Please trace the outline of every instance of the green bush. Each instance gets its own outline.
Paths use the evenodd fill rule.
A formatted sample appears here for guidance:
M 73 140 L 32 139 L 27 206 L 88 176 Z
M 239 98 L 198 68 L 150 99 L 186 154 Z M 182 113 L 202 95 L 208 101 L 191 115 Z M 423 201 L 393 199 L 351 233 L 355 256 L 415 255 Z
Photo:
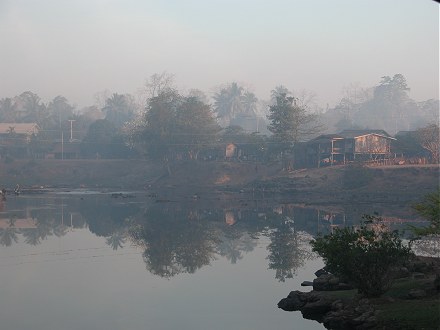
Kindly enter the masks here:
M 319 254 L 323 259 L 329 271 L 355 286 L 360 294 L 369 297 L 376 297 L 381 295 L 388 290 L 392 283 L 393 277 L 393 272 L 396 267 L 405 263 L 411 255 L 410 247 L 403 244 L 397 231 L 389 231 L 384 224 L 380 217 L 365 215 L 360 228 L 348 227 L 337 229 L 331 234 L 316 238 L 311 242 L 313 250 Z
M 413 206 L 417 213 L 430 222 L 430 227 L 418 228 L 413 227 L 414 232 L 419 236 L 436 235 L 440 235 L 440 188 L 437 191 L 429 194 L 424 197 L 423 201 L 415 204 Z

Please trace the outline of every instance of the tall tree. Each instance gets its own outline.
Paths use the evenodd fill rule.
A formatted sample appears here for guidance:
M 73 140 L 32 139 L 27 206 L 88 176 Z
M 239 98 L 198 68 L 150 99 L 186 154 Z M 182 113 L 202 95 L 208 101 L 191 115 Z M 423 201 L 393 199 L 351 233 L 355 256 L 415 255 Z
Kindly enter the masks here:
M 158 95 L 149 99 L 147 109 L 143 119 L 144 123 L 140 133 L 139 141 L 145 143 L 148 155 L 153 159 L 159 159 L 167 162 L 169 158 L 174 158 L 176 151 L 176 147 L 179 142 L 179 140 L 176 134 L 176 115 L 178 107 L 182 104 L 182 98 L 175 90 L 166 90 Z
M 195 97 L 185 97 L 181 95 L 175 90 L 167 90 L 150 99 L 148 103 L 148 107 L 143 119 L 143 125 L 133 125 L 134 129 L 138 128 L 137 141 L 145 145 L 147 153 L 152 159 L 163 161 L 170 174 L 171 172 L 170 162 L 182 157 L 192 159 L 196 159 L 201 149 L 213 143 L 215 136 L 219 129 L 209 105 L 205 104 Z
M 268 118 L 270 121 L 269 130 L 273 135 L 274 140 L 286 146 L 292 146 L 306 138 L 319 132 L 322 127 L 317 121 L 317 116 L 308 112 L 306 107 L 299 105 L 298 101 L 295 97 L 287 96 L 284 92 L 276 97 L 276 103 L 270 106 Z
M 317 115 L 309 113 L 304 105 L 300 105 L 295 97 L 289 96 L 285 93 L 282 93 L 276 96 L 276 102 L 269 107 L 269 113 L 268 118 L 270 121 L 268 128 L 271 133 L 273 133 L 272 138 L 273 142 L 272 149 L 281 152 L 283 164 L 285 160 L 285 151 L 292 150 L 296 147 L 297 143 L 317 133 L 322 129 L 322 125 L 318 123 Z M 289 162 L 282 166 L 290 168 L 293 164 Z
M 284 86 L 282 85 L 277 85 L 271 92 L 271 96 L 270 105 L 275 105 L 277 102 L 277 98 L 283 95 L 285 95 L 289 97 L 292 96 L 292 92 Z
M 207 147 L 215 141 L 215 134 L 221 129 L 216 122 L 209 105 L 205 104 L 195 97 L 184 97 L 176 113 L 176 132 L 179 136 L 179 140 L 182 147 L 180 149 L 185 151 L 191 159 L 197 159 L 198 154 L 203 147 Z
M 385 130 L 389 133 L 394 134 L 401 130 L 409 130 L 410 123 L 418 110 L 416 104 L 410 99 L 408 94 L 409 90 L 405 77 L 401 74 L 396 74 L 392 77 L 384 76 L 378 85 L 373 88 L 373 97 L 359 106 L 359 110 L 354 114 L 353 119 L 359 125 L 365 127 Z

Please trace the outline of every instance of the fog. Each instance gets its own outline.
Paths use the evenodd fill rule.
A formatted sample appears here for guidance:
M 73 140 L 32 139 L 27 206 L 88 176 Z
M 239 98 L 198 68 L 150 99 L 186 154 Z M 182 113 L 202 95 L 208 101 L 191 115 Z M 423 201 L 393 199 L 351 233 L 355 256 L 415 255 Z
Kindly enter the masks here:
M 200 89 L 210 96 L 222 85 L 236 81 L 254 93 L 260 99 L 269 100 L 271 89 L 281 84 L 292 90 L 305 90 L 316 95 L 315 102 L 322 108 L 333 107 L 341 100 L 345 87 L 354 83 L 364 87 L 376 86 L 382 77 L 399 73 L 405 76 L 411 89 L 409 95 L 412 99 L 420 101 L 438 97 L 439 59 L 439 5 L 433 1 L 392 0 L 388 1 L 282 1 L 229 0 L 219 1 L 109 1 L 104 0 L 48 1 L 0 0 L 0 98 L 16 96 L 25 91 L 32 91 L 48 102 L 58 95 L 62 95 L 79 108 L 95 104 L 95 94 L 107 90 L 122 94 L 129 93 L 135 95 L 153 73 L 166 71 L 173 74 L 179 90 Z

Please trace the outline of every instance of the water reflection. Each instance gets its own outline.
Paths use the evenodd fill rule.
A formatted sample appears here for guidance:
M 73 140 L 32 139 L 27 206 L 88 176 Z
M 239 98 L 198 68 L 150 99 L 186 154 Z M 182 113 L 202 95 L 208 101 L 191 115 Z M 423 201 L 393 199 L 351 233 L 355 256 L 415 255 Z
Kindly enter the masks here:
M 3 206 L 3 210 L 0 214 L 0 245 L 7 247 L 22 241 L 30 245 L 37 245 L 51 236 L 61 237 L 78 228 L 86 228 L 96 236 L 103 237 L 107 245 L 114 250 L 122 249 L 127 245 L 135 245 L 140 251 L 147 270 L 153 274 L 165 278 L 170 278 L 183 273 L 191 274 L 208 265 L 214 260 L 223 258 L 234 264 L 240 262 L 246 254 L 258 247 L 260 241 L 264 240 L 267 253 L 268 268 L 273 270 L 275 279 L 282 282 L 293 277 L 306 261 L 314 257 L 308 243 L 314 234 L 329 232 L 337 226 L 350 225 L 359 220 L 362 210 L 344 209 L 336 207 L 314 208 L 286 203 L 266 203 L 258 205 L 254 203 L 216 207 L 211 202 L 209 206 L 200 201 L 158 203 L 143 195 L 129 201 L 112 199 L 108 195 L 60 197 L 56 196 L 29 197 L 23 196 L 9 199 Z M 409 214 L 407 218 L 399 218 L 403 222 L 411 219 Z
M 20 231 L 12 225 L 11 227 L 4 228 L 0 229 L 0 244 L 3 246 L 11 246 L 13 242 L 17 243 L 18 239 L 17 235 Z

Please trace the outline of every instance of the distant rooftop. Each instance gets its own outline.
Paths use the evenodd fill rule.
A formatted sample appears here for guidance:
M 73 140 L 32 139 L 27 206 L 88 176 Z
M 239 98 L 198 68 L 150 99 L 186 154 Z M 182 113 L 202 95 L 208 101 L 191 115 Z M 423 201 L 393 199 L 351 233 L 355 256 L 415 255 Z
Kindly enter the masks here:
M 6 134 L 10 133 L 11 129 L 12 128 L 15 133 L 20 134 L 26 134 L 30 135 L 38 132 L 39 129 L 37 124 L 35 123 L 0 123 L 0 134 Z
M 391 138 L 391 137 L 386 131 L 382 130 L 366 129 L 362 129 L 364 130 L 344 130 L 337 135 L 339 135 L 344 138 L 353 138 L 371 134 L 374 134 L 382 136 Z

